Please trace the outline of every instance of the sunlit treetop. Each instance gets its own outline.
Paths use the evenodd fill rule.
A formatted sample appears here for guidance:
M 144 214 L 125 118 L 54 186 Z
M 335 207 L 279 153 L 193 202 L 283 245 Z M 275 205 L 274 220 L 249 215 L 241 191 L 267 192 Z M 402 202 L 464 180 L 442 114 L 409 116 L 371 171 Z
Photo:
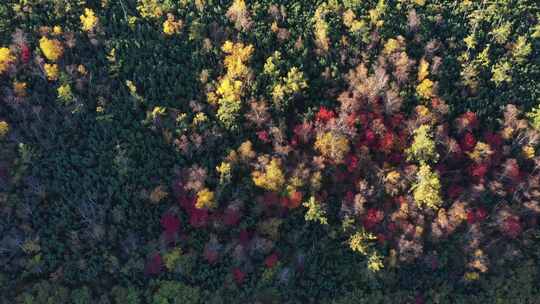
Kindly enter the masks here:
M 81 26 L 82 24 L 82 30 L 85 31 L 90 32 L 88 31 L 93 31 L 94 29 L 97 25 L 99 20 L 98 19 L 95 15 L 94 11 L 88 8 L 85 8 L 84 13 L 84 14 L 80 16 Z
M 0 74 L 4 73 L 8 68 L 10 64 L 14 62 L 15 58 L 12 54 L 9 48 L 3 47 L 1 48 L 0 49 Z
M 49 39 L 46 37 L 42 37 L 39 42 L 39 44 L 44 56 L 49 60 L 51 61 L 55 61 L 59 60 L 62 56 L 64 51 L 63 48 L 62 44 L 59 40 L 53 39 Z

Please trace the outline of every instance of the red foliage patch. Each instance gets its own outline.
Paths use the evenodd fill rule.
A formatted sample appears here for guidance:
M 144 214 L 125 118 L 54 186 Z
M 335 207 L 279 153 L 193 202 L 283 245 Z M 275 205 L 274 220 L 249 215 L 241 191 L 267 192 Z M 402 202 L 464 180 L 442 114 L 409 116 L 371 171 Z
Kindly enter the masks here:
M 473 224 L 479 222 L 480 222 L 486 219 L 488 214 L 486 210 L 485 209 L 480 207 L 480 208 L 475 209 L 471 209 L 467 211 L 467 221 L 469 224 Z
M 503 233 L 507 236 L 512 238 L 516 238 L 521 234 L 522 230 L 522 226 L 520 221 L 518 217 L 516 216 L 509 216 L 504 220 L 503 225 Z
M 357 157 L 354 155 L 351 154 L 347 156 L 345 160 L 345 164 L 347 165 L 347 171 L 352 173 L 353 172 L 357 169 L 359 164 L 358 157 Z
M 148 275 L 156 275 L 160 273 L 162 269 L 163 265 L 161 254 L 157 253 L 150 258 L 145 267 L 145 274 Z
M 262 142 L 266 143 L 270 142 L 270 138 L 268 132 L 266 131 L 260 131 L 256 133 L 258 137 Z
M 319 121 L 326 122 L 335 117 L 335 113 L 325 107 L 321 106 L 317 114 L 316 115 L 316 119 Z
M 267 268 L 272 268 L 278 263 L 279 259 L 277 253 L 273 253 L 265 259 L 264 263 Z
M 181 207 L 188 213 L 190 225 L 196 228 L 200 228 L 206 226 L 209 220 L 209 214 L 207 209 L 199 209 L 195 207 L 196 199 L 197 198 L 185 195 L 181 195 L 178 200 Z
M 488 171 L 488 165 L 486 164 L 473 164 L 470 168 L 470 175 L 477 180 L 483 179 L 487 173 Z
M 373 131 L 368 129 L 367 131 L 366 129 L 364 136 L 365 136 L 365 140 L 368 145 L 372 145 L 374 144 L 376 139 L 376 135 Z
M 21 50 L 21 61 L 26 64 L 27 63 L 30 61 L 31 56 L 31 52 L 29 48 L 26 44 L 23 44 L 20 46 Z
M 476 140 L 473 134 L 469 132 L 467 132 L 463 138 L 461 142 L 461 146 L 462 150 L 467 151 L 467 152 L 473 150 L 476 144 Z
M 394 145 L 394 143 L 396 140 L 396 138 L 393 133 L 389 132 L 387 132 L 379 142 L 379 149 L 385 152 L 390 152 Z
M 372 208 L 367 211 L 367 215 L 364 219 L 363 224 L 366 229 L 371 229 L 383 220 L 384 216 L 384 212 L 378 209 Z
M 487 211 L 483 208 L 479 207 L 481 208 L 476 209 L 475 216 L 477 220 L 478 221 L 482 221 L 486 219 L 488 215 Z
M 244 272 L 237 267 L 233 269 L 233 277 L 235 281 L 238 285 L 240 285 L 244 282 L 246 275 Z
M 204 209 L 193 208 L 190 212 L 188 212 L 190 217 L 189 219 L 190 225 L 191 225 L 196 228 L 200 228 L 206 226 L 208 222 L 209 217 L 208 210 Z
M 298 207 L 301 205 L 303 196 L 302 192 L 298 191 L 293 191 L 290 195 L 289 205 L 287 206 L 289 209 L 293 209 Z
M 180 221 L 176 215 L 171 213 L 165 213 L 167 214 L 163 215 L 160 222 L 162 227 L 164 230 L 165 234 L 167 237 L 171 237 L 175 235 L 179 230 L 180 226 Z

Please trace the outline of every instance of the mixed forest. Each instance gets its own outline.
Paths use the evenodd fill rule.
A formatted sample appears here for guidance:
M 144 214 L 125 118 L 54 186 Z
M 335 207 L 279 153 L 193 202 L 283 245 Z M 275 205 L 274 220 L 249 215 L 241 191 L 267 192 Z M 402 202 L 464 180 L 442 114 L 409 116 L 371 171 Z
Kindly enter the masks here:
M 415 304 L 440 303 L 540 303 L 540 4 L 534 0 L 230 0 L 5 0 L 0 2 L 0 304 L 79 304 L 378 303 Z

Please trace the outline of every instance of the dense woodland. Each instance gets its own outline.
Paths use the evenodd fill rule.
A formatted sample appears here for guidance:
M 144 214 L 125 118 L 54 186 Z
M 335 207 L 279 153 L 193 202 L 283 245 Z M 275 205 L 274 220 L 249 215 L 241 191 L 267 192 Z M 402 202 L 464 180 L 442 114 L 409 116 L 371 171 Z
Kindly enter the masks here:
M 0 304 L 39 304 L 350 303 L 540 303 L 540 4 L 533 0 L 432 1 L 428 0 L 282 0 L 5 0 L 0 2 Z

